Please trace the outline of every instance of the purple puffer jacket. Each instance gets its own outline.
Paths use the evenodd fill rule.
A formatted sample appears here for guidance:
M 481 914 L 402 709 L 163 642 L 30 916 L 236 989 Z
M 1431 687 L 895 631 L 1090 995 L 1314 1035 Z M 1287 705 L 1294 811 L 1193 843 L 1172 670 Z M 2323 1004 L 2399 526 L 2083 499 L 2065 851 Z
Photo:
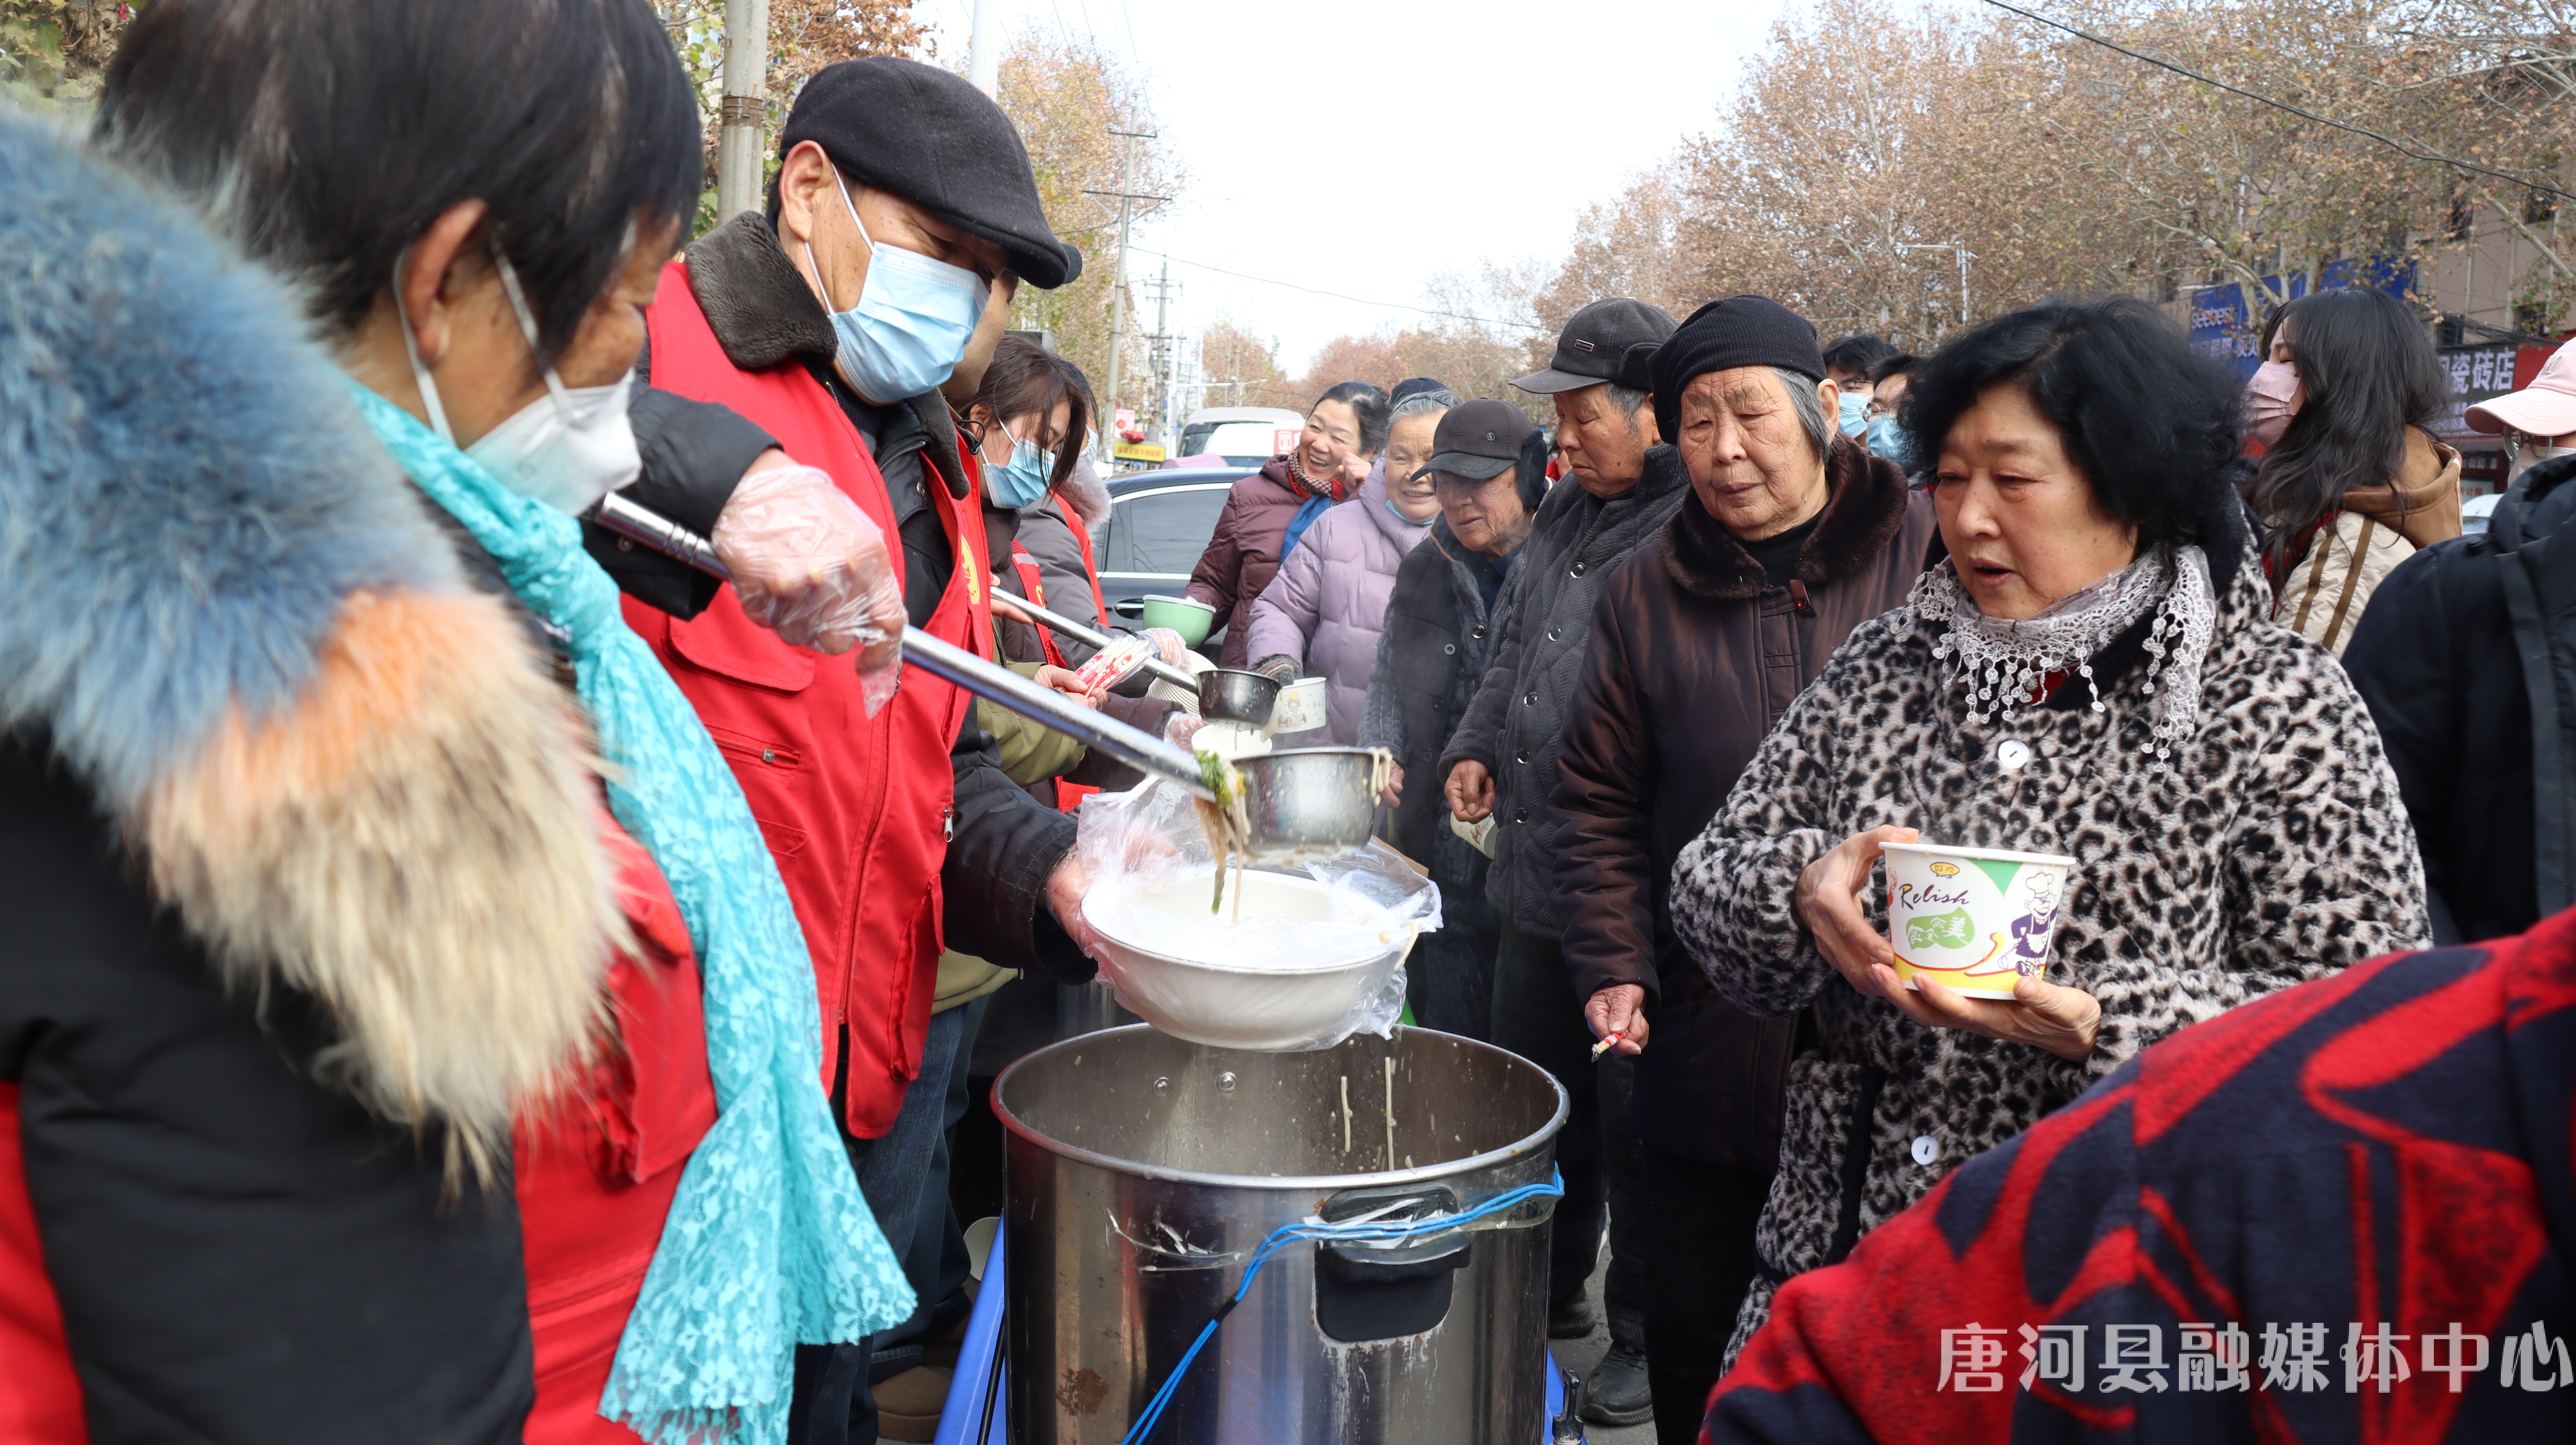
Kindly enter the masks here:
M 1309 732 L 1294 739 L 1305 745 L 1354 745 L 1396 572 L 1405 555 L 1428 534 L 1429 523 L 1408 523 L 1390 507 L 1382 468 L 1373 472 L 1354 499 L 1327 509 L 1310 527 L 1250 609 L 1247 666 L 1281 653 L 1302 659 L 1302 676 L 1323 676 L 1327 682 L 1327 724 L 1322 739 Z

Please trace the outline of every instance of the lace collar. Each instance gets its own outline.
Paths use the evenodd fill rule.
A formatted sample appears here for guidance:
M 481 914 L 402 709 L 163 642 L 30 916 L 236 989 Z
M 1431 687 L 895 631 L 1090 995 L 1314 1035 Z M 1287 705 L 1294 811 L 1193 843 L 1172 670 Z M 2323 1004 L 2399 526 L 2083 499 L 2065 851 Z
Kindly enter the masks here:
M 2156 698 L 2147 750 L 2162 760 L 2197 727 L 2201 672 L 2215 628 L 2216 601 L 2205 554 L 2197 546 L 2153 548 L 2127 567 L 2067 596 L 2028 620 L 1996 619 L 1979 611 L 1956 579 L 1955 562 L 1924 574 L 1910 602 L 1918 627 L 1934 637 L 1934 658 L 1956 658 L 1959 680 L 1969 689 L 1969 722 L 1980 724 L 2031 703 L 2049 673 L 2071 671 L 2085 679 L 2094 713 L 2108 712 L 2091 667 L 2094 656 L 2143 617 L 2154 614 L 2144 646 L 2150 656 L 2141 692 Z

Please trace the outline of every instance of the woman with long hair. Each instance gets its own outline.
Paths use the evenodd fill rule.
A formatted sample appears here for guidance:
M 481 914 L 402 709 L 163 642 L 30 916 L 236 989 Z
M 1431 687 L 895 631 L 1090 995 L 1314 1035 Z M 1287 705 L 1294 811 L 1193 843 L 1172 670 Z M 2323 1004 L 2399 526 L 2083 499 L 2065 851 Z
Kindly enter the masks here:
M 2382 578 L 2416 549 L 2461 533 L 2460 459 L 2428 430 L 2449 397 L 2449 383 L 2417 317 L 2404 303 L 2380 291 L 2355 289 L 2324 292 L 2294 300 L 2275 314 L 2265 330 L 2263 363 L 2248 387 L 2248 427 L 2267 449 L 2249 487 L 2249 502 L 2271 533 L 2262 557 L 2276 595 L 2275 618 L 2339 655 Z

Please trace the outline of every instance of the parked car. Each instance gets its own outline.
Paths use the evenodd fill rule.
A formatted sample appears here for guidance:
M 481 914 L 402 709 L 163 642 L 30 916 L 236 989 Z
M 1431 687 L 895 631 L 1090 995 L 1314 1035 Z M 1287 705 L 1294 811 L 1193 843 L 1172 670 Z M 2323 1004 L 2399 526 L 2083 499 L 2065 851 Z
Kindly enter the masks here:
M 1110 518 L 1094 532 L 1093 547 L 1104 601 L 1113 613 L 1131 622 L 1140 617 L 1145 594 L 1180 595 L 1207 544 L 1233 484 L 1258 470 L 1257 464 L 1155 471 L 1107 478 L 1112 505 Z
M 2501 494 L 2490 493 L 2468 499 L 2462 506 L 2462 535 L 2482 534 L 2489 529 L 2494 511 L 2501 500 Z
M 1183 423 L 1178 456 L 1185 457 L 1211 453 L 1223 456 L 1229 464 L 1255 468 L 1294 447 L 1304 424 L 1304 415 L 1292 410 L 1264 407 L 1203 408 L 1190 414 Z

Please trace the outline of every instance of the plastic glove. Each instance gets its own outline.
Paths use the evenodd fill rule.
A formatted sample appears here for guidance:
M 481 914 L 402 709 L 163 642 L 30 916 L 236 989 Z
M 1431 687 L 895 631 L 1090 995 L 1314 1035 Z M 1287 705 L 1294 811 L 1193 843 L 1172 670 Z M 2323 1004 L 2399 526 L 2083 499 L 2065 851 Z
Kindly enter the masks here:
M 1035 680 L 1059 693 L 1094 709 L 1099 709 L 1105 689 L 1087 691 L 1082 687 L 1077 673 L 1073 670 L 1042 664 L 1036 669 Z
M 1082 902 L 1090 883 L 1089 871 L 1077 850 L 1068 849 L 1050 873 L 1044 886 L 1045 900 L 1053 916 L 1081 952 L 1098 960 L 1100 937 L 1084 915 Z
M 1163 740 L 1186 751 L 1192 749 L 1192 738 L 1206 725 L 1205 720 L 1194 712 L 1176 710 L 1168 717 L 1163 730 Z
M 1160 660 L 1168 666 L 1183 667 L 1186 645 L 1178 633 L 1171 628 L 1154 627 L 1143 629 L 1141 635 L 1154 642 Z
M 711 539 L 748 617 L 789 643 L 836 655 L 858 648 L 864 699 L 872 715 L 893 692 L 899 678 L 900 642 L 905 620 L 900 582 L 880 528 L 818 468 L 790 463 L 759 467 L 745 475 L 718 520 Z

